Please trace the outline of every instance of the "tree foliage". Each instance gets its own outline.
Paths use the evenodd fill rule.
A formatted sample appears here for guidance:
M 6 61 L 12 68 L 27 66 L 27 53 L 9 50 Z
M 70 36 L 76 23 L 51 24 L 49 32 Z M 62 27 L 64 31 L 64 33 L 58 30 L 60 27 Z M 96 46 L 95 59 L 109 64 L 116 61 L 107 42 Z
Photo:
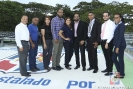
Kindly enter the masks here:
M 27 3 L 29 4 L 23 4 L 21 3 L 8 0 L 7 1 L 3 0 L 4 1 L 0 1 L 0 31 L 14 31 L 15 26 L 20 22 L 20 19 L 23 14 L 24 14 L 28 15 L 29 19 L 29 23 L 31 23 L 31 21 L 32 17 L 36 16 L 39 17 L 40 21 L 39 23 L 39 27 L 43 24 L 44 20 L 44 16 L 48 14 L 49 13 L 53 14 L 53 16 L 51 18 L 57 15 L 57 10 L 59 9 L 63 9 L 64 11 L 64 18 L 67 17 L 73 18 L 73 14 L 75 13 L 79 13 L 81 17 L 79 18 L 84 21 L 88 21 L 88 12 L 93 11 L 95 13 L 96 19 L 97 19 L 101 22 L 103 22 L 102 16 L 103 12 L 107 11 L 111 13 L 111 18 L 113 21 L 113 15 L 116 13 L 120 13 L 124 16 L 125 20 L 127 26 L 126 27 L 128 32 L 133 32 L 133 5 L 131 5 L 127 2 L 120 3 L 116 1 L 114 1 L 108 4 L 104 3 L 101 2 L 97 0 L 93 0 L 90 2 L 86 2 L 84 1 L 80 2 L 71 10 L 70 6 L 65 4 L 64 5 L 60 4 L 56 4 L 56 6 L 55 7 L 48 5 L 40 3 L 32 2 Z

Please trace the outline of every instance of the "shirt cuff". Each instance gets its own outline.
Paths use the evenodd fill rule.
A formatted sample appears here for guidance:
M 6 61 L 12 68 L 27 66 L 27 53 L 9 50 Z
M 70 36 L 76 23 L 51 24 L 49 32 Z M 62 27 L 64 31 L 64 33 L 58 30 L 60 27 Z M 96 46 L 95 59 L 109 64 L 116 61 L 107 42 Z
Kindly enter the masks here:
M 21 48 L 24 46 L 21 45 L 17 47 Z

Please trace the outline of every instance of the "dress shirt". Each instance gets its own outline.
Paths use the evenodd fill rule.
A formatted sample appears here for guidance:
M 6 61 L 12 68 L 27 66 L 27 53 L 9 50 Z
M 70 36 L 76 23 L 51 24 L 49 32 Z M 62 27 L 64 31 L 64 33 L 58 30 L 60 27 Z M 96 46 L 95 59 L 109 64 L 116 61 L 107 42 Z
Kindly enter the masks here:
M 95 20 L 94 18 L 92 21 L 90 21 L 88 28 L 88 37 L 91 37 L 91 33 Z
M 78 22 L 74 21 L 74 37 L 77 37 L 77 30 L 79 22 L 78 20 Z
M 29 31 L 27 25 L 26 25 L 22 23 L 18 24 L 15 28 L 15 39 L 16 43 L 19 48 L 23 47 L 21 43 L 21 40 L 28 41 L 29 41 Z
M 53 18 L 51 22 L 51 27 L 53 38 L 59 40 L 57 39 L 61 39 L 61 38 L 58 33 L 59 33 L 59 32 L 63 26 L 64 24 L 64 19 L 62 18 L 60 18 L 57 16 Z
M 112 39 L 114 35 L 115 27 L 116 27 L 114 22 L 109 19 L 109 20 L 103 23 L 101 29 L 101 35 L 103 31 L 104 30 L 104 36 L 103 37 L 101 36 L 101 40 L 108 40 L 105 42 L 109 43 L 110 43 L 110 42 Z M 107 24 L 106 25 L 106 26 L 103 25 Z M 104 28 L 104 26 L 105 27 L 105 31 Z

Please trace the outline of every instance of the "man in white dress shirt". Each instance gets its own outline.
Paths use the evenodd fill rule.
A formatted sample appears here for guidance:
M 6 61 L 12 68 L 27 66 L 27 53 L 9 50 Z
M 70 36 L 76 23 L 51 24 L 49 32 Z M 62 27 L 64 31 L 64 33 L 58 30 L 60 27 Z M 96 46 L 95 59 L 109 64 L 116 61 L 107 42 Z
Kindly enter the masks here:
M 110 16 L 109 12 L 104 12 L 103 14 L 103 18 L 105 22 L 102 24 L 101 31 L 101 45 L 104 55 L 106 63 L 106 69 L 100 72 L 106 73 L 105 74 L 105 76 L 109 76 L 109 73 L 112 72 L 113 65 L 112 58 L 113 43 L 112 39 L 113 41 L 113 39 L 115 27 L 115 23 L 114 22 L 110 20 Z
M 27 27 L 28 19 L 29 18 L 25 15 L 23 15 L 21 19 L 21 23 L 18 24 L 15 29 L 15 39 L 17 46 L 18 50 L 19 60 L 20 74 L 23 76 L 27 76 L 25 77 L 31 76 L 29 72 L 27 72 L 26 63 L 27 63 L 27 59 L 29 48 L 29 31 Z

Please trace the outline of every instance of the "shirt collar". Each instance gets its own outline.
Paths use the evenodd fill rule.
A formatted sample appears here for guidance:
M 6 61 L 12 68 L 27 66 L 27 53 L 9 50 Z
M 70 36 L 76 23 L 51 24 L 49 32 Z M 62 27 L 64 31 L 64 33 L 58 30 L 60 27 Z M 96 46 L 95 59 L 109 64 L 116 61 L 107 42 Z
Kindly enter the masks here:
M 20 24 L 26 26 L 28 25 L 26 25 L 21 22 Z
M 57 16 L 55 17 L 62 20 L 64 18 L 61 17 L 60 19 L 59 16 Z
M 74 23 L 79 23 L 80 19 L 78 22 L 74 21 Z
M 95 18 L 91 21 L 89 22 L 94 22 L 95 20 Z
M 122 23 L 122 21 L 120 21 L 120 22 L 116 24 L 115 22 L 115 25 L 118 25 Z

